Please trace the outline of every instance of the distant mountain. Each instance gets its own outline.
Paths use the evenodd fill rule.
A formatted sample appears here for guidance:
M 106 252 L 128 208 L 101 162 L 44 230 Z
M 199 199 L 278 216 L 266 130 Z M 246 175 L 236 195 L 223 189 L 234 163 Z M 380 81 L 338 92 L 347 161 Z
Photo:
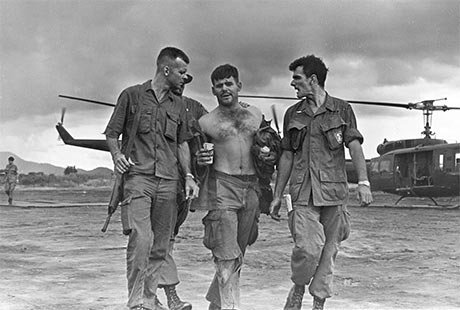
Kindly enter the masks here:
M 24 160 L 17 155 L 13 153 L 9 152 L 0 152 L 0 169 L 4 168 L 8 162 L 8 157 L 13 156 L 15 159 L 14 163 L 18 166 L 19 173 L 26 174 L 30 172 L 42 172 L 45 174 L 63 175 L 65 168 L 56 166 L 46 163 L 38 163 Z M 87 171 L 77 167 L 78 173 L 85 174 L 97 175 L 106 176 L 110 176 L 113 172 L 110 168 L 100 167 Z
M 84 169 L 77 168 L 78 173 L 85 174 L 89 174 L 93 175 L 104 176 L 108 177 L 112 175 L 113 174 L 113 170 L 110 169 L 105 167 L 100 167 L 87 171 L 83 170 Z

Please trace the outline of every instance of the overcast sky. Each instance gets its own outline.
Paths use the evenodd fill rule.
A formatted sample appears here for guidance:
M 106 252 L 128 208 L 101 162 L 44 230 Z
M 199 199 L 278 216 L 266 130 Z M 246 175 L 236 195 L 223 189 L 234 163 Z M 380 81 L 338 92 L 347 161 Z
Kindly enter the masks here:
M 184 50 L 192 59 L 188 70 L 194 77 L 185 94 L 200 101 L 209 109 L 216 107 L 216 101 L 210 92 L 210 73 L 217 65 L 231 63 L 239 68 L 244 94 L 287 96 L 296 95 L 290 86 L 291 74 L 287 67 L 293 59 L 310 54 L 319 55 L 330 69 L 325 88 L 331 95 L 345 99 L 406 103 L 448 97 L 439 103 L 460 108 L 460 1 L 367 1 L 96 1 L 40 1 L 0 0 L 0 151 L 10 151 L 27 160 L 51 163 L 63 167 L 72 165 L 89 170 L 101 165 L 112 168 L 110 153 L 62 145 L 54 127 L 60 118 L 61 107 L 67 107 L 64 125 L 75 138 L 105 139 L 102 133 L 111 113 L 111 108 L 57 98 L 61 94 L 114 102 L 122 89 L 133 84 L 141 83 L 153 77 L 155 59 L 160 49 L 166 46 L 175 46 Z M 364 148 L 366 158 L 377 157 L 376 146 L 385 139 L 420 138 L 423 125 L 422 112 L 384 107 L 354 105 L 359 128 L 365 137 Z M 437 138 L 460 142 L 460 111 L 434 112 L 433 129 Z M 291 102 L 246 99 L 251 104 L 257 105 L 271 119 L 270 105 L 275 104 L 280 119 Z

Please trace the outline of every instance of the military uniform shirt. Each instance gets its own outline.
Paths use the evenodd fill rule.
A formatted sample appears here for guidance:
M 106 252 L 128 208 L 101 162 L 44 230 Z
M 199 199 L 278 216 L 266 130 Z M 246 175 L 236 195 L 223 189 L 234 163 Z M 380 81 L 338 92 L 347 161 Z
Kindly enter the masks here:
M 288 109 L 284 117 L 282 149 L 293 152 L 293 165 L 290 180 L 290 192 L 293 203 L 306 206 L 311 198 L 315 206 L 326 206 L 346 204 L 348 199 L 348 189 L 345 165 L 345 155 L 344 146 L 348 146 L 351 141 L 357 139 L 362 143 L 364 139 L 357 129 L 356 118 L 350 105 L 346 101 L 326 95 L 326 100 L 314 114 L 306 100 L 302 100 Z
M 181 97 L 175 95 L 171 92 L 167 93 L 161 102 L 158 102 L 151 85 L 153 81 L 149 80 L 143 84 L 127 88 L 120 95 L 113 113 L 105 131 L 106 137 L 117 138 L 122 134 L 122 150 L 124 154 L 128 141 L 129 131 L 132 125 L 136 109 L 141 109 L 139 122 L 131 153 L 126 155 L 136 164 L 130 168 L 130 173 L 151 174 L 161 178 L 170 179 L 178 179 L 178 145 L 191 138 L 185 122 L 185 108 Z M 138 101 L 137 106 L 132 103 Z
M 10 183 L 16 183 L 17 181 L 17 173 L 18 169 L 16 165 L 14 164 L 9 164 L 9 162 L 6 166 L 5 171 L 6 175 L 5 176 L 5 182 Z

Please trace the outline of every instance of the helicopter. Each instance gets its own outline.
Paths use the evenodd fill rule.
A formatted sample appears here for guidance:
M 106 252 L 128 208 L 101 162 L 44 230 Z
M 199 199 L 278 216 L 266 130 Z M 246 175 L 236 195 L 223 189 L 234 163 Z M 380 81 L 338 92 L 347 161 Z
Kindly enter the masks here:
M 450 107 L 446 105 L 435 105 L 434 102 L 448 98 L 428 100 L 408 104 L 387 102 L 346 100 L 353 104 L 376 105 L 422 111 L 425 125 L 422 132 L 423 138 L 389 141 L 385 140 L 377 146 L 378 157 L 366 159 L 367 170 L 372 190 L 395 194 L 400 196 L 395 205 L 407 197 L 424 197 L 432 200 L 437 205 L 435 197 L 449 197 L 460 196 L 460 143 L 449 143 L 445 140 L 431 138 L 434 134 L 431 130 L 432 116 L 434 111 L 460 110 L 460 107 Z M 109 151 L 105 140 L 92 140 L 74 139 L 63 126 L 63 121 L 65 110 L 63 110 L 61 120 L 56 126 L 59 135 L 65 144 L 105 151 Z M 358 179 L 351 160 L 347 158 L 346 163 L 347 179 L 349 183 L 357 183 Z M 253 99 L 301 100 L 293 97 L 266 96 L 262 95 L 239 95 L 239 97 Z M 65 95 L 59 95 L 59 97 L 72 100 L 77 100 L 102 105 L 114 107 L 116 104 Z M 280 133 L 276 112 L 272 104 L 273 119 L 276 129 Z

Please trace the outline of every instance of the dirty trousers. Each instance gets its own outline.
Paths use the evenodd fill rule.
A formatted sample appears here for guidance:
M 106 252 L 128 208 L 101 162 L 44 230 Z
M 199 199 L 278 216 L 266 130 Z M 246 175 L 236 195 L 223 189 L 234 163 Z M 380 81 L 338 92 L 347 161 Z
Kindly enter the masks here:
M 295 244 L 292 251 L 291 262 L 292 280 L 295 284 L 302 285 L 306 285 L 310 284 L 309 291 L 311 295 L 321 298 L 327 298 L 332 296 L 332 291 L 333 273 L 335 261 L 341 241 L 348 238 L 350 231 L 350 225 L 349 214 L 345 206 L 325 206 L 319 207 L 309 204 L 308 206 L 302 205 L 294 205 L 294 209 L 289 214 L 289 228 Z
M 222 173 L 216 172 L 217 205 L 215 210 L 210 210 L 203 220 L 205 228 L 204 244 L 213 254 L 216 272 L 207 294 L 206 299 L 222 309 L 239 309 L 240 296 L 239 287 L 239 281 L 243 258 L 247 246 L 253 244 L 257 238 L 258 230 L 258 218 L 260 213 L 258 209 L 258 185 L 256 176 L 245 176 L 241 178 Z
M 132 230 L 129 236 L 127 251 L 128 308 L 141 304 L 151 309 L 155 309 L 155 296 L 160 278 L 160 274 L 169 252 L 170 240 L 175 222 L 177 181 L 159 178 L 149 175 L 130 174 L 125 177 L 124 198 L 131 197 L 131 201 L 127 210 L 128 222 Z

